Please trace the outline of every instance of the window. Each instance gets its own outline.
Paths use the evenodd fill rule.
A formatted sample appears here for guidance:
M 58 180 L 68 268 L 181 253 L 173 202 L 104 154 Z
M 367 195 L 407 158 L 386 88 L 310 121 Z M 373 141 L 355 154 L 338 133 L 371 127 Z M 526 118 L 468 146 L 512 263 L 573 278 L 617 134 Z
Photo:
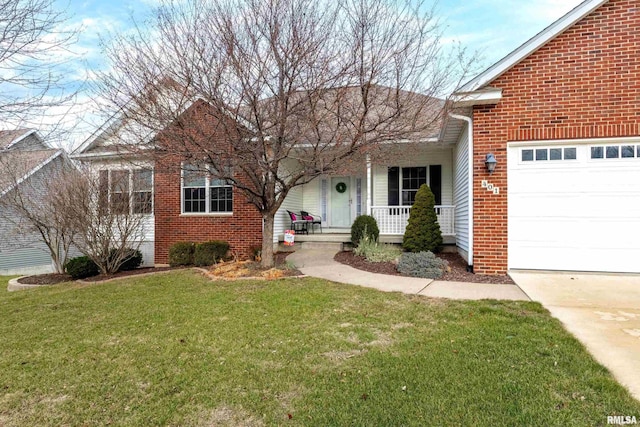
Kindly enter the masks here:
M 153 211 L 153 171 L 150 169 L 139 169 L 129 170 L 125 169 L 117 170 L 99 170 L 99 184 L 98 207 L 101 212 L 107 212 L 107 209 L 111 212 L 118 214 L 151 214 Z
M 640 158 L 640 145 L 607 145 L 605 146 L 592 146 L 590 149 L 591 159 L 619 159 Z
M 546 149 L 536 149 L 536 161 L 548 160 L 546 159 L 548 159 L 547 153 L 548 155 L 548 150 Z
M 194 214 L 198 213 L 203 214 L 232 213 L 233 209 L 233 187 L 227 182 L 223 180 L 214 178 L 215 172 L 211 167 L 199 167 L 195 165 L 185 164 L 182 169 L 182 212 L 188 214 Z
M 407 167 L 402 169 L 402 206 L 409 206 L 413 205 L 417 191 L 420 187 L 422 185 L 427 183 L 426 172 L 426 167 Z
M 153 174 L 151 170 L 147 169 L 133 170 L 133 213 L 146 214 L 152 213 L 152 204 L 153 206 L 152 196 Z
M 127 170 L 114 170 L 110 172 L 110 202 L 109 204 L 111 211 L 117 214 L 128 214 L 130 210 L 129 174 L 131 173 Z
M 601 159 L 605 156 L 603 156 L 604 150 L 603 152 L 603 147 L 591 147 L 591 158 L 594 159 Z
M 555 147 L 551 148 L 521 149 L 521 162 L 557 161 L 566 160 L 576 160 L 577 156 L 577 151 L 575 147 Z
M 422 184 L 428 184 L 435 196 L 436 204 L 441 204 L 441 165 L 432 165 L 428 167 L 388 167 L 388 206 L 409 206 L 413 205 L 417 191 Z

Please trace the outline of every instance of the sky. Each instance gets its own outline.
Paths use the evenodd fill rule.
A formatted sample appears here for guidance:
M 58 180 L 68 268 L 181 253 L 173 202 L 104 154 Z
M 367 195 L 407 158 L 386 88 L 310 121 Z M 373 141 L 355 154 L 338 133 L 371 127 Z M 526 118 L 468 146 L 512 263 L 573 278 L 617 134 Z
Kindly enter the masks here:
M 459 41 L 469 52 L 477 52 L 479 59 L 477 69 L 482 70 L 496 62 L 579 4 L 583 0 L 439 0 L 436 6 L 437 15 L 442 21 L 445 42 Z M 100 70 L 108 66 L 101 53 L 100 39 L 110 35 L 129 31 L 133 28 L 132 19 L 142 24 L 157 4 L 156 0 L 58 0 L 60 7 L 66 8 L 69 18 L 69 25 L 82 27 L 77 43 L 72 47 L 72 58 L 68 65 L 70 79 L 83 80 L 91 70 Z M 77 146 L 99 125 L 101 119 L 90 113 L 91 94 L 87 89 L 79 93 L 79 103 L 67 120 L 68 126 L 77 125 L 65 148 Z

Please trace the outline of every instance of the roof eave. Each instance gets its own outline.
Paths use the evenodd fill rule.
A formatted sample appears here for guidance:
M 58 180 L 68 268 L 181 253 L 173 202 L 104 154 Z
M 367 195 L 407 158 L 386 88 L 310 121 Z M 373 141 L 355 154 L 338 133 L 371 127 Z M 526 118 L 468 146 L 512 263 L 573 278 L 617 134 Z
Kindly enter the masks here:
M 452 107 L 457 108 L 468 107 L 476 105 L 491 105 L 498 104 L 502 98 L 502 89 L 496 88 L 486 88 L 482 90 L 466 92 L 460 91 L 453 94 L 452 99 Z
M 40 163 L 35 167 L 29 171 L 22 177 L 16 181 L 13 185 L 2 191 L 0 191 L 0 197 L 2 197 L 6 194 L 10 192 L 17 187 L 23 182 L 25 181 L 55 159 L 64 153 L 64 151 L 60 149 L 55 152 L 49 157 Z

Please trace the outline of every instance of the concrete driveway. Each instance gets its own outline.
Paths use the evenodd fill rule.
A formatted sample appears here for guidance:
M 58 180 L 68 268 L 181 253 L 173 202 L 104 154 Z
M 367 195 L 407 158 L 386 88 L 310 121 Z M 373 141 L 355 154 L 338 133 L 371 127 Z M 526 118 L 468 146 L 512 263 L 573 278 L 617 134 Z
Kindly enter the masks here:
M 640 275 L 617 275 L 512 271 L 510 276 L 532 300 L 540 302 L 557 318 L 565 325 L 566 329 L 579 339 L 596 359 L 610 370 L 619 382 L 626 386 L 636 399 L 640 400 Z

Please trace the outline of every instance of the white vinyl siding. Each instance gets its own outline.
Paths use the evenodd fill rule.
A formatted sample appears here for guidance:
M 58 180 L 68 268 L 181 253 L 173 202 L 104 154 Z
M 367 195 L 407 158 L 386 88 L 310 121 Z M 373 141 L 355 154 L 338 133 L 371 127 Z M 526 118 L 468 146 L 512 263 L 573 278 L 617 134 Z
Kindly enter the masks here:
M 468 261 L 469 241 L 469 184 L 468 180 L 469 160 L 468 129 L 465 129 L 457 143 L 454 152 L 454 165 L 453 194 L 455 209 L 455 224 L 456 244 L 460 250 L 461 255 Z
M 19 217 L 17 213 L 8 207 L 2 207 L 0 211 L 0 274 L 32 274 L 53 272 L 53 267 L 49 250 L 38 234 L 34 233 L 27 233 L 18 225 Z M 37 189 L 46 187 L 44 183 L 50 176 L 51 171 L 64 167 L 62 157 L 58 157 L 37 172 L 19 186 L 24 196 L 36 198 L 41 197 Z M 4 197 L 12 197 L 11 192 Z
M 149 214 L 145 214 L 142 223 L 143 231 L 142 235 L 144 236 L 139 249 L 142 253 L 143 257 L 143 261 L 142 266 L 154 266 L 155 262 L 155 217 L 153 213 Z M 132 163 L 124 161 L 119 161 L 96 161 L 91 164 L 92 169 L 96 174 L 100 170 L 117 170 L 132 169 Z M 136 161 L 134 165 L 136 169 L 153 169 L 153 164 L 149 162 Z
M 283 203 L 276 213 L 274 220 L 274 231 L 273 240 L 276 244 L 280 235 L 284 234 L 284 231 L 290 228 L 291 222 L 290 218 L 287 212 L 287 210 L 294 212 L 298 212 L 302 209 L 304 209 L 303 204 L 303 186 L 298 186 L 289 191 L 289 192 Z
M 373 206 L 388 206 L 388 185 L 387 181 L 388 177 L 387 172 L 389 166 L 395 166 L 404 167 L 417 166 L 442 165 L 442 181 L 441 185 L 442 191 L 442 205 L 453 205 L 453 172 L 452 149 L 447 147 L 445 148 L 431 148 L 425 149 L 415 155 L 410 162 L 406 161 L 390 162 L 394 164 L 384 165 L 373 165 L 372 170 L 373 202 Z M 427 170 L 427 177 L 429 173 Z
M 303 186 L 303 192 L 302 207 L 300 208 L 311 213 L 320 216 L 322 215 L 321 202 L 321 188 L 322 178 L 317 178 Z

